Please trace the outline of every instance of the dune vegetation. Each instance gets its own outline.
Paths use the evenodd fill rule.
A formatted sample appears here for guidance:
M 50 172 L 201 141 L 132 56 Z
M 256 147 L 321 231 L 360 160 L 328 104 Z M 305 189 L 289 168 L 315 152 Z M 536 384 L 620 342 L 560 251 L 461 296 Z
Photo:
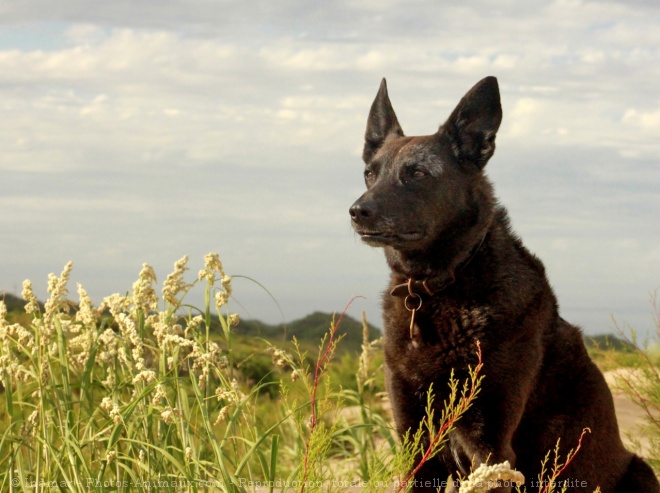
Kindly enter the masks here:
M 0 298 L 0 490 L 13 492 L 54 491 L 191 491 L 235 492 L 408 491 L 415 468 L 441 450 L 453 425 L 478 397 L 482 365 L 474 367 L 468 380 L 446 382 L 451 390 L 438 426 L 432 415 L 433 388 L 428 391 L 428 415 L 415 434 L 398 438 L 392 428 L 384 392 L 379 341 L 364 318 L 359 350 L 343 350 L 342 322 L 350 320 L 345 313 L 337 315 L 313 344 L 300 337 L 301 330 L 288 342 L 249 323 L 243 335 L 237 315 L 231 313 L 232 283 L 216 254 L 208 254 L 198 275 L 190 280 L 187 256 L 178 261 L 158 292 L 155 271 L 145 263 L 133 287 L 124 294 L 112 294 L 95 307 L 82 286 L 77 285 L 77 301 L 70 300 L 68 282 L 73 264 L 67 264 L 60 275 L 49 275 L 47 301 L 39 303 L 28 280 L 24 282 L 20 310 Z M 645 387 L 631 380 L 629 387 L 648 412 L 647 432 L 660 436 L 657 419 L 660 379 L 654 361 L 635 349 L 629 359 L 645 371 Z M 487 482 L 523 480 L 507 463 L 476 468 L 469 478 L 461 478 L 461 492 L 482 491 Z M 555 457 L 550 450 L 547 459 L 547 479 L 556 478 L 572 457 Z M 188 299 L 193 285 L 204 285 L 204 297 L 198 304 Z M 647 454 L 659 467 L 657 442 Z M 548 493 L 555 488 L 547 481 L 537 491 Z

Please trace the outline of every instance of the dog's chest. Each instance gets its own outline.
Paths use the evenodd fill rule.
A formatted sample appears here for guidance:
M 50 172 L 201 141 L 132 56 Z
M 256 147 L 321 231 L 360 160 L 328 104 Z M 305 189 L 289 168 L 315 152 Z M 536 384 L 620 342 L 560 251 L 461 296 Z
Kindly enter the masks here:
M 460 371 L 475 363 L 477 341 L 485 342 L 492 317 L 488 307 L 455 302 L 449 299 L 432 300 L 414 313 L 406 308 L 403 300 L 395 299 L 385 307 L 385 351 L 386 361 L 391 371 L 421 383 L 447 373 L 453 370 Z

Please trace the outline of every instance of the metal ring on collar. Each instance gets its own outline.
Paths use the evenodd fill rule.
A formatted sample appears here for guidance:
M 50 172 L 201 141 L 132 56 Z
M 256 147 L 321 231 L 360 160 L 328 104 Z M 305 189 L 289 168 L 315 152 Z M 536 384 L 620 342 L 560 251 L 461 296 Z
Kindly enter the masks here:
M 422 305 L 422 301 L 423 301 L 421 297 L 413 293 L 411 293 L 411 295 L 405 297 L 404 301 L 404 305 L 407 310 L 410 311 L 415 311 L 420 309 Z M 409 300 L 414 299 L 415 297 L 418 301 L 418 303 L 417 307 L 410 307 L 409 304 Z

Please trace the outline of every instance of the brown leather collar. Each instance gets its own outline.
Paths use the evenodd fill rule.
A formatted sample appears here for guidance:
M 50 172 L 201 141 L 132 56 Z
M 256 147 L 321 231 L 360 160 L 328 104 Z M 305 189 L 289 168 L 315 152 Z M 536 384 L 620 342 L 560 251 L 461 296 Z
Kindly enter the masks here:
M 459 264 L 454 271 L 448 272 L 446 276 L 441 276 L 430 278 L 420 279 L 409 278 L 403 283 L 394 286 L 390 292 L 390 295 L 403 298 L 408 297 L 415 298 L 425 296 L 432 296 L 440 292 L 455 282 L 455 272 L 467 266 L 477 253 L 484 242 L 488 232 L 486 232 L 479 242 L 471 251 L 466 260 Z
M 406 282 L 396 285 L 390 292 L 391 295 L 397 297 L 404 297 L 409 296 L 413 297 L 432 296 L 436 293 L 439 292 L 454 282 L 455 279 L 453 275 L 445 282 L 441 283 L 436 287 L 432 280 L 426 279 L 420 280 L 416 280 L 411 277 Z

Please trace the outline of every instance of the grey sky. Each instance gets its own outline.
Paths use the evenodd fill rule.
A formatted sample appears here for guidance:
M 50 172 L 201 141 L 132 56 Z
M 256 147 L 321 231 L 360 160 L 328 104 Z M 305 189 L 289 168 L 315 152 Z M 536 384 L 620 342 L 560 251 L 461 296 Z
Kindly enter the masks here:
M 191 279 L 208 251 L 218 251 L 229 273 L 251 276 L 269 288 L 289 320 L 317 309 L 340 311 L 354 294 L 368 298 L 354 303 L 353 315 L 365 309 L 370 320 L 380 326 L 379 297 L 388 276 L 382 252 L 362 245 L 351 231 L 347 208 L 362 192 L 360 149 L 369 108 L 382 76 L 387 77 L 392 102 L 406 134 L 431 134 L 473 84 L 486 75 L 498 76 L 505 111 L 496 153 L 487 168 L 501 202 L 509 208 L 515 230 L 545 263 L 565 317 L 593 333 L 609 331 L 611 313 L 644 331 L 652 325 L 649 294 L 660 285 L 660 168 L 660 9 L 656 2 L 480 1 L 445 7 L 434 1 L 248 2 L 177 1 L 95 2 L 81 1 L 2 3 L 0 12 L 0 288 L 19 293 L 22 280 L 29 277 L 44 298 L 48 272 L 59 273 L 68 259 L 74 262 L 73 280 L 83 284 L 95 300 L 130 288 L 144 262 L 154 265 L 161 282 L 179 257 L 190 254 Z M 243 315 L 279 322 L 279 310 L 256 285 L 238 278 L 234 291 Z

